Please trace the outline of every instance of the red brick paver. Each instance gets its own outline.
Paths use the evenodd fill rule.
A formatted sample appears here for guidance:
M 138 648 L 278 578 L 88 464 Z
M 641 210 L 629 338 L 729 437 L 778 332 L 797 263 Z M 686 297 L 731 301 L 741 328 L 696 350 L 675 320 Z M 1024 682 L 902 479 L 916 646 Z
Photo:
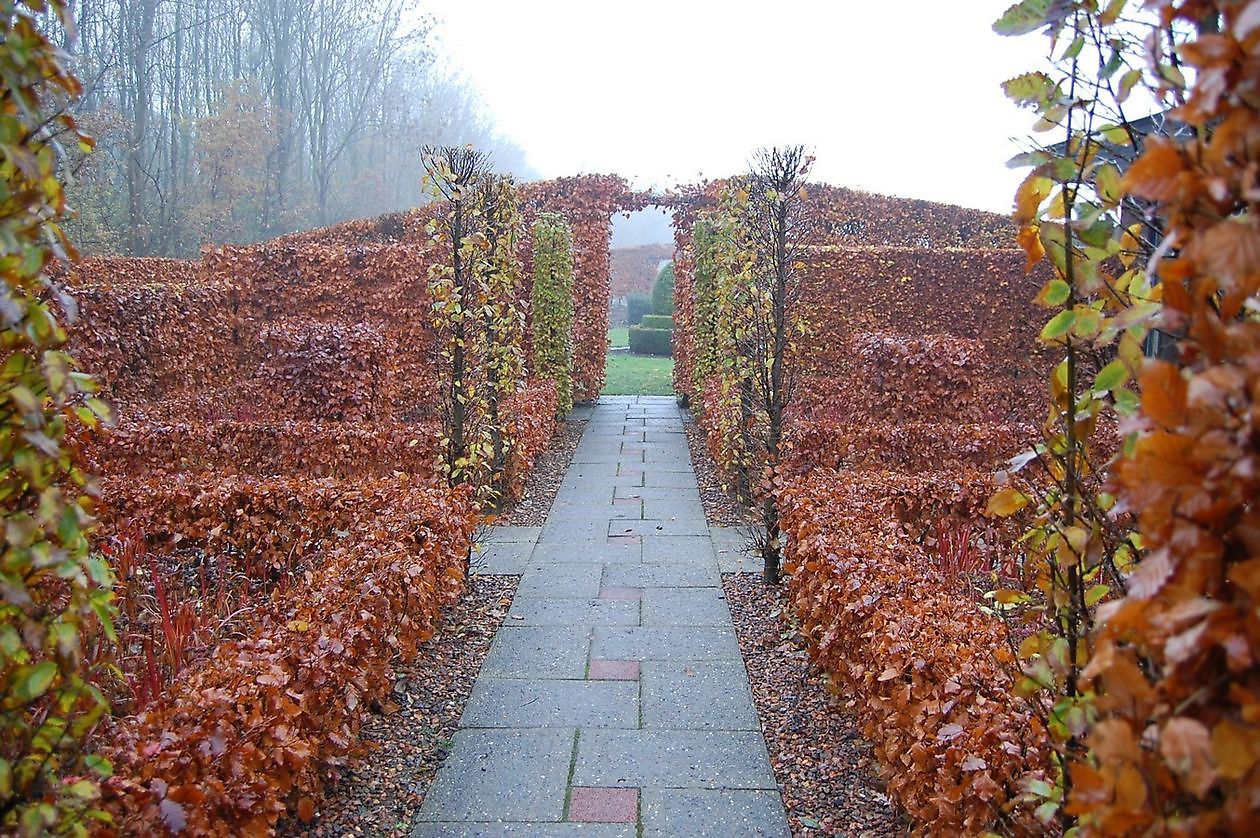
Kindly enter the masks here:
M 616 660 L 594 659 L 589 662 L 588 679 L 593 680 L 622 680 L 631 681 L 638 680 L 640 676 L 640 661 L 626 660 Z
M 568 820 L 574 822 L 623 823 L 635 823 L 637 819 L 639 790 L 635 788 L 573 787 L 571 791 Z

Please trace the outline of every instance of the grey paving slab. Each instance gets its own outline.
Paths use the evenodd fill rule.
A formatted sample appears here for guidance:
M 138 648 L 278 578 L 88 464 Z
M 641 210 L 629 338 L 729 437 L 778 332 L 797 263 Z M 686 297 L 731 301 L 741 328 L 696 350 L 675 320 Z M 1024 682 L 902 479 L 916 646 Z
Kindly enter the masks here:
M 700 587 L 720 585 L 720 579 L 716 565 L 688 564 L 651 564 L 643 563 L 636 565 L 626 564 L 605 566 L 602 583 L 606 586 L 631 587 Z
M 543 527 L 531 526 L 490 526 L 481 531 L 481 541 L 488 543 L 532 543 L 536 541 Z
M 643 540 L 643 561 L 650 563 L 677 564 L 712 565 L 715 561 L 714 547 L 708 536 L 671 536 L 659 535 Z
M 516 591 L 516 599 L 536 598 L 592 599 L 598 597 L 605 565 L 594 563 L 563 565 L 557 563 L 531 563 L 525 569 Z
M 657 470 L 645 472 L 643 486 L 655 488 L 680 488 L 698 491 L 698 485 L 693 471 L 680 472 Z
M 624 485 L 615 485 L 614 490 L 614 497 L 627 498 L 635 498 L 668 501 L 681 499 L 688 501 L 698 500 L 698 490 L 695 486 L 689 487 L 636 486 Z
M 453 822 L 448 821 L 417 824 L 411 833 L 412 838 L 498 838 L 502 836 L 527 836 L 531 838 L 637 838 L 637 828 L 635 824 L 572 823 L 518 823 L 498 821 L 485 823 Z
M 620 500 L 639 500 L 642 505 L 642 517 L 646 519 L 673 519 L 697 521 L 705 521 L 703 507 L 697 495 L 687 490 L 682 490 L 677 496 L 668 499 L 652 497 L 624 498 Z
M 592 629 L 591 658 L 646 661 L 651 660 L 671 661 L 692 660 L 742 660 L 733 630 L 729 625 L 725 627 L 691 627 L 599 626 Z
M 634 787 L 645 788 L 653 786 L 777 790 L 760 731 L 616 730 L 583 730 L 579 739 L 571 781 L 573 785 Z
M 743 838 L 787 838 L 791 835 L 778 792 L 766 790 L 690 789 L 648 788 L 641 793 L 641 809 L 644 838 L 674 838 L 681 835 L 690 838 L 729 838 L 734 835 Z
M 486 544 L 472 554 L 470 561 L 471 572 L 475 574 L 492 574 L 515 575 L 521 574 L 529 561 L 534 549 L 533 543 L 522 543 L 505 542 Z
M 670 518 L 632 521 L 615 521 L 610 527 L 610 531 L 620 532 L 624 531 L 645 536 L 677 536 L 688 535 L 701 536 L 708 541 L 708 529 L 703 517 L 694 519 L 688 518 Z M 710 547 L 710 556 L 712 551 Z
M 759 721 L 753 703 L 747 675 L 742 660 L 725 661 L 646 661 L 641 663 L 640 676 L 643 727 L 647 729 L 741 730 L 759 730 Z
M 563 518 L 554 522 L 549 521 L 549 525 L 540 536 L 539 544 L 546 544 L 565 543 L 583 541 L 592 541 L 606 538 L 608 534 L 608 518 L 583 520 Z
M 640 625 L 640 601 L 601 599 L 523 598 L 517 598 L 512 604 L 508 616 L 508 625 L 532 626 L 617 625 Z
M 639 684 L 632 681 L 574 680 L 533 680 L 478 678 L 460 720 L 460 727 L 483 728 L 637 728 L 639 724 Z
M 456 732 L 450 752 L 427 794 L 419 815 L 421 821 L 469 820 L 560 821 L 563 814 L 575 729 L 507 730 L 462 729 Z M 522 782 L 521 765 L 530 765 L 529 783 Z
M 628 543 L 610 543 L 606 537 L 584 541 L 568 541 L 544 542 L 533 548 L 533 562 L 537 564 L 553 562 L 603 564 L 632 562 L 636 563 L 642 561 L 643 551 L 642 544 Z
M 584 677 L 589 649 L 591 628 L 584 626 L 514 626 L 505 624 L 497 632 L 480 671 L 479 677 L 558 679 L 576 679 Z
M 705 587 L 661 588 L 647 587 L 642 592 L 642 624 L 649 627 L 692 626 L 728 627 L 732 624 L 729 609 L 721 588 Z

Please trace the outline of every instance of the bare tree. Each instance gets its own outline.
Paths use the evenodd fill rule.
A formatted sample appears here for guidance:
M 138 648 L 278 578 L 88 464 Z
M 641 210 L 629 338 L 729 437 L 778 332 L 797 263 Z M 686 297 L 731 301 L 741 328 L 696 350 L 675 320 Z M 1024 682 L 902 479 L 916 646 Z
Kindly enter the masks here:
M 741 408 L 750 413 L 748 442 L 753 448 L 753 461 L 760 465 L 760 475 L 749 475 L 762 529 L 756 536 L 756 545 L 763 559 L 763 578 L 771 585 L 779 582 L 782 550 L 778 511 L 773 489 L 781 461 L 785 414 L 792 400 L 795 381 L 788 353 L 793 333 L 799 329 L 800 258 L 809 226 L 804 204 L 806 179 L 813 160 L 802 145 L 758 151 L 746 180 L 747 201 L 744 222 L 739 226 L 751 268 L 746 275 L 751 285 L 743 296 L 749 310 L 737 341 L 748 371 Z

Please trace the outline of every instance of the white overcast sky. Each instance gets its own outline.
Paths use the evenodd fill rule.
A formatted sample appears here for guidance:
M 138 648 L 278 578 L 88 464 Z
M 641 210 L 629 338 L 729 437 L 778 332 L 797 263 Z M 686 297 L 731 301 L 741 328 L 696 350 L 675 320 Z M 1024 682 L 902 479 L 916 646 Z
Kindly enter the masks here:
M 1012 0 L 814 0 L 701 1 L 695 0 L 426 0 L 421 8 L 437 17 L 439 50 L 476 87 L 502 132 L 524 148 L 530 164 L 545 177 L 582 173 L 620 173 L 637 186 L 666 186 L 741 172 L 756 147 L 803 142 L 816 150 L 815 180 L 877 192 L 1006 212 L 1021 175 L 1003 165 L 1020 148 L 1011 139 L 1028 135 L 1033 119 L 1004 99 L 999 82 L 1040 65 L 1046 44 L 1044 37 L 1001 38 L 989 27 Z

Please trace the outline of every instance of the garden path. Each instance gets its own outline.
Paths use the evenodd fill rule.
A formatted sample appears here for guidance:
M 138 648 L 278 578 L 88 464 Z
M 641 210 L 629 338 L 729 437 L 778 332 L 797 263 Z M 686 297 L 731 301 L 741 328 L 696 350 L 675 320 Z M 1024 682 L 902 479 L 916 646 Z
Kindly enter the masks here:
M 543 528 L 492 527 L 485 551 L 473 561 L 478 572 L 522 575 L 507 621 L 499 630 L 466 706 L 450 752 L 429 791 L 413 831 L 414 836 L 724 836 L 787 836 L 788 828 L 718 574 L 735 551 L 717 551 L 706 523 L 682 427 L 682 414 L 673 397 L 602 397 L 590 412 L 588 424 Z

